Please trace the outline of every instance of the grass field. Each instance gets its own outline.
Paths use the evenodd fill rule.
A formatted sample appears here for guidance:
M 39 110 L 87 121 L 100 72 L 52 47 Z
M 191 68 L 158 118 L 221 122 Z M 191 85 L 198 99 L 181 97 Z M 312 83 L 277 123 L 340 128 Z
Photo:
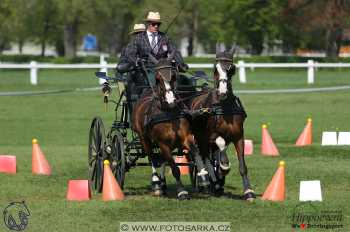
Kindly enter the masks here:
M 50 95 L 0 97 L 0 154 L 11 154 L 17 156 L 18 173 L 14 175 L 0 174 L 0 210 L 4 208 L 11 202 L 24 200 L 30 211 L 29 224 L 25 231 L 119 231 L 119 221 L 231 221 L 231 231 L 300 231 L 291 227 L 293 211 L 298 204 L 299 180 L 321 180 L 324 201 L 313 204 L 318 211 L 342 210 L 343 231 L 350 231 L 350 147 L 342 146 L 320 147 L 321 131 L 350 131 L 350 91 L 285 94 L 241 94 L 240 97 L 248 114 L 245 126 L 245 137 L 255 140 L 254 154 L 246 158 L 251 182 L 256 193 L 261 196 L 275 171 L 280 160 L 286 160 L 286 177 L 287 199 L 280 203 L 267 202 L 257 199 L 252 205 L 239 199 L 242 193 L 242 185 L 232 147 L 228 150 L 233 167 L 227 179 L 226 195 L 219 198 L 196 195 L 189 201 L 181 202 L 176 200 L 174 195 L 160 199 L 151 196 L 149 191 L 150 169 L 141 167 L 133 170 L 127 174 L 125 188 L 126 200 L 122 202 L 101 202 L 101 195 L 94 195 L 90 202 L 67 202 L 65 198 L 68 179 L 87 179 L 87 153 L 88 133 L 91 121 L 94 116 L 101 115 L 107 128 L 113 121 L 113 111 L 104 112 L 101 91 L 78 92 Z M 306 71 L 281 70 L 277 71 L 266 70 L 247 72 L 248 83 L 243 85 L 234 80 L 236 89 L 260 89 L 299 88 L 350 85 L 350 72 L 345 70 L 332 71 L 320 69 L 316 74 L 316 84 L 311 86 L 306 84 Z M 1 71 L 0 73 L 0 92 L 51 90 L 96 87 L 98 82 L 93 76 L 92 70 L 62 71 L 39 71 L 39 86 L 29 86 L 29 71 Z M 33 137 L 38 138 L 41 147 L 53 168 L 53 176 L 32 176 L 31 171 L 31 141 Z M 281 153 L 280 157 L 265 157 L 260 154 L 261 130 L 261 123 L 267 123 L 271 134 Z M 312 117 L 314 145 L 303 148 L 297 148 L 293 146 L 308 117 Z M 173 178 L 169 176 L 168 180 L 171 192 L 175 191 Z M 0 231 L 9 231 L 1 220 Z M 189 190 L 189 177 L 183 177 Z M 310 229 L 306 231 L 320 231 Z

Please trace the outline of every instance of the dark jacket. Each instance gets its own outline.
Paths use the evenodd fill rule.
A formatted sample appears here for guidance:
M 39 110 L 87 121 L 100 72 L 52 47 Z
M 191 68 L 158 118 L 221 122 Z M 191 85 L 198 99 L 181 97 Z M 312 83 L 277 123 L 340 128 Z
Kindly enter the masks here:
M 174 45 L 168 38 L 164 32 L 158 32 L 158 50 L 156 55 L 151 47 L 146 31 L 137 34 L 133 38 L 131 42 L 126 46 L 125 50 L 125 54 L 129 61 L 135 63 L 138 57 L 147 61 L 150 53 L 157 59 L 165 58 L 175 50 L 175 60 L 179 66 L 184 65 L 183 59 L 180 53 L 176 49 Z

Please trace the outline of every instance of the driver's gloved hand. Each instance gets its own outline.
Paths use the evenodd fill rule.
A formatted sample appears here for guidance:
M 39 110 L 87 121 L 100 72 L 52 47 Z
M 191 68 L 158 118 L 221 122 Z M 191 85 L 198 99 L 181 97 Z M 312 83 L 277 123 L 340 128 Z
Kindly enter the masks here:
M 119 63 L 116 68 L 119 73 L 124 73 L 130 71 L 130 70 L 132 66 L 130 63 Z

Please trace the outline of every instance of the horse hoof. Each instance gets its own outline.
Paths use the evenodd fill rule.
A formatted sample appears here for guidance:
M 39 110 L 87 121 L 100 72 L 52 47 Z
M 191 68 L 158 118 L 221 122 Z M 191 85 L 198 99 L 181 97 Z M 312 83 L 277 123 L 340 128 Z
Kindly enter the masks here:
M 229 172 L 231 167 L 230 163 L 224 163 L 220 162 L 220 166 L 221 170 L 227 173 Z
M 167 186 L 165 181 L 162 180 L 161 185 L 161 189 L 165 192 L 167 190 Z
M 221 190 L 217 190 L 213 192 L 213 196 L 216 197 L 220 197 L 224 195 L 224 189 L 219 189 Z
M 187 191 L 180 191 L 177 195 L 178 200 L 189 200 L 190 198 L 190 197 Z
M 244 198 L 246 201 L 253 202 L 256 198 L 255 194 L 253 190 L 247 189 L 249 190 L 245 191 L 244 196 Z
M 222 196 L 224 193 L 224 187 L 219 184 L 215 184 L 215 185 L 211 192 L 213 196 L 218 197 Z
M 226 170 L 222 169 L 220 165 L 219 171 L 219 175 L 222 177 L 227 176 L 230 171 L 230 168 Z

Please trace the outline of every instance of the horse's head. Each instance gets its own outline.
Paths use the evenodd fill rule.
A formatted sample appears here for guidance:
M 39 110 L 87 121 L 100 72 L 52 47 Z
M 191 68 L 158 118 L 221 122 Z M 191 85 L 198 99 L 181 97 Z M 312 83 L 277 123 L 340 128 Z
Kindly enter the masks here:
M 157 93 L 162 105 L 164 106 L 164 105 L 168 108 L 174 108 L 176 104 L 176 100 L 174 92 L 174 85 L 176 78 L 177 72 L 172 63 L 173 57 L 174 57 L 174 53 L 172 53 L 168 58 L 164 58 L 157 60 L 153 57 L 151 58 L 155 64 L 155 74 L 157 89 Z
M 234 74 L 235 74 L 235 66 L 233 63 L 233 59 L 234 49 L 232 48 L 228 51 L 221 51 L 221 52 L 217 50 L 216 55 L 216 61 L 214 69 L 214 82 L 215 88 L 219 97 L 220 101 L 224 100 L 227 98 L 228 94 L 232 93 L 231 79 Z

